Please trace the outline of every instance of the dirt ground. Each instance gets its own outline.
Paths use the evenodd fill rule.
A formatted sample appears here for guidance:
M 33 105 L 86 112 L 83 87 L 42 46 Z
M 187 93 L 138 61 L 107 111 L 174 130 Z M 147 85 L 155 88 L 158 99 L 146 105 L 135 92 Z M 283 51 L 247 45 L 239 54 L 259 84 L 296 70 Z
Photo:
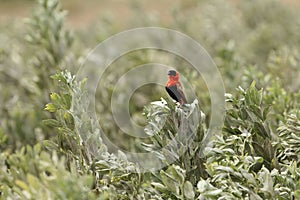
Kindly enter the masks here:
M 102 16 L 109 13 L 121 24 L 125 22 L 128 18 L 132 17 L 133 13 L 133 0 L 86 0 L 84 1 L 80 0 L 61 0 L 64 9 L 68 10 L 67 25 L 73 28 L 78 29 L 85 28 L 92 24 L 96 21 Z M 25 16 L 26 17 L 30 16 L 30 12 L 34 7 L 34 1 L 0 0 L 0 24 L 4 23 L 8 23 L 13 20 L 14 21 L 22 20 Z M 145 8 L 147 13 L 151 13 L 160 18 L 163 22 L 167 22 L 171 19 L 170 10 L 174 5 L 179 4 L 183 7 L 193 6 L 193 2 L 196 0 L 167 0 L 155 1 L 153 4 L 153 1 L 141 0 L 134 0 L 141 6 Z M 292 6 L 300 6 L 300 0 L 280 0 Z M 231 0 L 232 2 L 236 3 L 240 0 Z
M 76 28 L 83 28 L 87 27 L 92 24 L 104 15 L 109 14 L 115 18 L 121 24 L 133 15 L 133 6 L 132 0 L 85 0 L 86 1 L 78 0 L 61 0 L 63 8 L 68 11 L 67 21 L 67 25 Z M 25 3 L 21 2 L 15 0 L 11 1 L 0 0 L 0 23 L 2 23 L 21 20 L 22 18 L 30 16 L 30 12 L 34 9 L 34 3 L 30 1 Z M 166 21 L 170 20 L 170 13 L 169 11 L 171 6 L 181 1 L 179 0 L 163 0 L 154 4 L 150 1 L 140 0 L 142 1 L 137 1 L 139 5 L 147 9 L 147 13 L 152 13 Z

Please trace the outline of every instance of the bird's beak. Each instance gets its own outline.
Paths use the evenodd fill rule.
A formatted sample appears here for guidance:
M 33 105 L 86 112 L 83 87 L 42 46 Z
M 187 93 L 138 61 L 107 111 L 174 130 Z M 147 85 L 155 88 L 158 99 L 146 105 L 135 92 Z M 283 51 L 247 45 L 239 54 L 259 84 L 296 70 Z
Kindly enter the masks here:
M 169 70 L 168 75 L 171 75 Z

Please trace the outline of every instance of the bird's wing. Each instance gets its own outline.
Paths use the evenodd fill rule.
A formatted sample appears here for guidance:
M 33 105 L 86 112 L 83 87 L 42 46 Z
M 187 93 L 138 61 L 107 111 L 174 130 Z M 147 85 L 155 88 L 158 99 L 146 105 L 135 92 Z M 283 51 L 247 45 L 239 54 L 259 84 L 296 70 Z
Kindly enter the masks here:
M 177 85 L 173 85 L 175 86 L 166 87 L 166 89 L 168 93 L 171 97 L 172 98 L 178 102 L 188 103 L 187 102 L 187 100 L 183 91 L 180 89 L 179 88 Z
M 166 90 L 170 96 L 172 98 L 176 101 L 179 102 L 181 98 L 181 95 L 179 91 L 178 90 L 176 85 L 168 87 L 166 87 Z
M 186 96 L 185 95 L 183 91 L 184 90 L 182 90 L 178 88 L 177 90 L 179 91 L 181 98 L 182 99 L 184 104 L 188 103 L 187 102 Z
M 187 103 L 187 100 L 185 95 L 183 91 L 182 85 L 179 81 L 177 84 L 177 89 L 181 96 L 181 100 L 182 99 L 184 103 Z

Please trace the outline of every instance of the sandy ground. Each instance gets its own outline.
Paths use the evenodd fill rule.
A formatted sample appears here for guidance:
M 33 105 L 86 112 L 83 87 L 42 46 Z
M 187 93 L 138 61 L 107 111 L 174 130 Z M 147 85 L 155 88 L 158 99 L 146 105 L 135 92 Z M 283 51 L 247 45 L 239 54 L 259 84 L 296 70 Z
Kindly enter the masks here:
M 92 24 L 103 16 L 108 14 L 114 17 L 121 24 L 128 20 L 129 18 L 133 16 L 134 11 L 133 10 L 134 5 L 132 0 L 88 0 L 84 1 L 80 0 L 61 0 L 63 8 L 68 11 L 67 21 L 67 25 L 76 28 L 83 28 L 87 27 Z M 5 1 L 3 2 L 0 0 L 0 23 L 8 22 L 12 20 L 16 21 L 21 20 L 25 17 L 30 17 L 30 11 L 34 9 L 34 5 L 32 2 L 24 3 Z M 143 7 L 147 8 L 147 13 L 154 14 L 165 22 L 169 21 L 171 17 L 169 11 L 171 7 L 181 1 L 179 0 L 163 0 L 157 3 L 153 3 L 150 1 L 142 0 L 136 2 Z
M 133 5 L 132 0 L 84 0 L 86 1 L 78 0 L 61 0 L 64 9 L 68 10 L 67 25 L 74 28 L 85 28 L 92 24 L 96 21 L 102 16 L 109 13 L 121 24 L 127 21 L 131 17 L 133 16 Z M 10 1 L 4 0 L 0 0 L 0 23 L 5 23 L 9 22 L 13 20 L 16 21 L 21 20 L 25 17 L 30 16 L 30 11 L 34 9 L 34 5 L 33 1 L 20 1 L 14 0 Z M 192 5 L 193 0 L 163 0 L 159 1 L 135 0 L 137 2 L 146 9 L 146 12 L 153 14 L 157 17 L 159 17 L 163 22 L 167 22 L 171 19 L 170 10 L 176 4 L 181 4 L 182 7 Z M 292 6 L 300 6 L 300 0 L 280 0 Z M 240 0 L 230 0 L 233 2 L 237 2 Z

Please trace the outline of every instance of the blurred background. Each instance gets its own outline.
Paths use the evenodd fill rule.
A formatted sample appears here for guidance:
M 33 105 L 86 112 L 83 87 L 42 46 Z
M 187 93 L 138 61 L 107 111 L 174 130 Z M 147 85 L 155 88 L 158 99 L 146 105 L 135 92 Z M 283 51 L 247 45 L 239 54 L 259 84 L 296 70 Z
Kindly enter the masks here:
M 300 0 L 118 0 L 0 0 L 0 199 L 97 199 L 183 199 L 195 199 L 195 193 L 201 199 L 256 199 L 300 199 L 300 180 L 299 176 L 300 122 Z M 90 100 L 84 87 L 74 80 L 74 76 L 85 61 L 87 56 L 96 45 L 115 34 L 128 29 L 149 26 L 163 27 L 173 29 L 192 37 L 206 49 L 220 71 L 226 91 L 226 115 L 221 137 L 214 138 L 214 148 L 207 148 L 207 156 L 201 157 L 202 142 L 210 121 L 211 105 L 210 94 L 202 77 L 185 59 L 165 51 L 146 49 L 131 52 L 115 60 L 105 71 L 97 88 L 95 108 L 100 119 L 101 131 L 96 127 L 97 122 L 88 110 Z M 206 116 L 198 127 L 199 110 L 194 108 L 187 125 L 179 119 L 181 111 L 174 111 L 176 106 L 170 99 L 162 85 L 150 84 L 138 88 L 131 97 L 128 105 L 131 117 L 138 124 L 143 126 L 147 124 L 153 127 L 153 131 L 145 131 L 151 138 L 135 138 L 135 131 L 126 135 L 114 121 L 111 106 L 112 95 L 118 80 L 131 69 L 149 63 L 155 63 L 176 68 L 192 87 L 199 102 L 199 108 Z M 182 157 L 167 148 L 162 149 L 163 154 L 179 160 L 176 164 L 156 173 L 139 173 L 141 168 L 129 163 L 124 153 L 111 154 L 102 140 L 104 135 L 119 149 L 135 152 L 155 151 L 166 144 L 173 144 L 173 135 L 180 133 L 179 126 L 198 134 Z M 128 95 L 128 82 L 119 85 L 118 105 L 124 105 L 123 95 Z M 166 70 L 160 68 L 140 77 L 162 77 L 167 81 Z M 152 102 L 163 98 L 168 101 L 168 107 L 153 106 Z M 161 114 L 169 119 L 161 132 L 156 128 L 162 121 Z M 190 103 L 195 99 L 189 94 L 187 84 L 182 83 Z M 118 48 L 114 45 L 106 45 L 113 53 Z M 165 163 L 169 162 L 159 153 L 155 153 Z M 94 68 L 87 73 L 94 73 Z
M 142 0 L 88 0 L 84 1 L 76 0 L 47 1 L 19 0 L 0 0 L 0 128 L 4 134 L 8 135 L 7 146 L 13 150 L 27 144 L 32 144 L 55 135 L 54 131 L 43 125 L 40 121 L 53 116 L 43 110 L 45 105 L 49 100 L 49 93 L 57 89 L 49 77 L 58 70 L 67 69 L 75 74 L 88 52 L 100 42 L 114 34 L 130 28 L 149 26 L 165 27 L 177 30 L 190 36 L 202 44 L 211 56 L 221 72 L 227 93 L 235 93 L 235 87 L 241 86 L 248 87 L 253 80 L 257 81 L 257 86 L 267 88 L 275 84 L 290 92 L 299 91 L 300 81 L 299 67 L 300 57 L 300 16 L 299 12 L 300 1 L 296 0 L 164 0 L 157 2 Z M 201 109 L 206 113 L 209 120 L 210 106 L 210 98 L 205 83 L 186 61 L 173 55 L 164 52 L 149 50 L 144 50 L 131 53 L 117 60 L 105 73 L 101 90 L 97 94 L 97 111 L 101 113 L 106 134 L 118 143 L 121 134 L 117 125 L 112 123 L 110 104 L 111 94 L 117 79 L 133 67 L 150 62 L 154 62 L 176 67 L 189 81 L 200 100 Z M 144 107 L 152 101 L 168 97 L 161 86 L 149 85 L 138 89 L 131 98 L 130 111 L 133 118 L 138 124 L 145 124 L 145 119 L 142 115 Z M 125 140 L 132 140 L 132 142 L 119 142 L 122 148 L 131 149 L 137 149 L 135 139 L 124 136 Z
M 121 26 L 126 24 L 130 18 L 134 16 L 134 7 L 139 6 L 144 8 L 144 15 L 153 15 L 153 17 L 157 17 L 161 22 L 170 23 L 173 17 L 171 13 L 173 9 L 179 6 L 182 10 L 188 10 L 194 8 L 198 2 L 205 1 L 201 0 L 163 0 L 159 2 L 152 2 L 144 0 L 94 0 L 88 0 L 84 1 L 76 0 L 61 0 L 64 9 L 68 10 L 68 16 L 66 20 L 68 26 L 77 29 L 84 29 L 96 22 L 105 15 L 109 15 L 117 20 L 114 22 Z M 25 17 L 29 17 L 31 12 L 34 8 L 35 0 L 0 0 L 1 5 L 0 8 L 0 23 L 7 23 L 12 21 L 21 20 Z M 296 0 L 279 0 L 286 6 L 300 8 L 300 1 Z M 237 7 L 241 4 L 241 0 L 230 0 L 225 3 L 229 3 L 233 6 Z

